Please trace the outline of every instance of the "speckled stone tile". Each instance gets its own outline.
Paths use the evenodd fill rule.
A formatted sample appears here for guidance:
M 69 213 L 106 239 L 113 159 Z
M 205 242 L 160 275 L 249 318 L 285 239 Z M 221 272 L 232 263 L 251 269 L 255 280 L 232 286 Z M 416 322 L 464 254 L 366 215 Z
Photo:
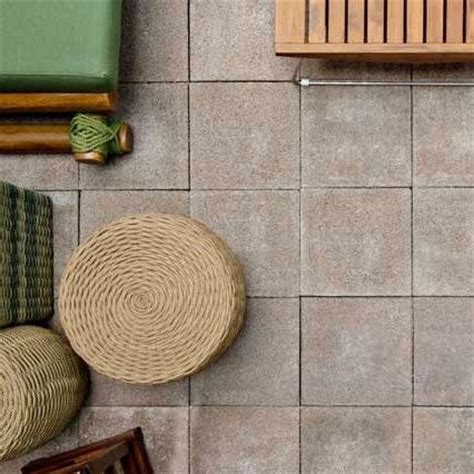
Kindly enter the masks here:
M 274 14 L 275 8 L 273 0 L 234 0 L 230 1 L 195 0 L 191 1 L 191 76 L 193 80 L 291 80 L 297 69 L 300 60 L 293 58 L 276 57 L 274 50 Z
M 302 409 L 302 473 L 325 473 L 329 474 L 340 473 L 377 474 L 384 473 L 409 474 L 411 470 L 411 455 L 410 436 L 411 414 L 409 408 L 339 407 L 310 407 Z
M 275 299 L 257 298 L 248 300 L 245 324 L 238 338 L 222 357 L 207 369 L 192 377 L 191 382 L 191 400 L 194 405 L 280 405 L 294 406 L 299 404 L 299 299 Z
M 414 474 L 467 474 L 474 472 L 474 410 L 469 408 L 462 409 L 442 408 L 415 408 L 414 413 Z
M 425 64 L 413 65 L 413 80 L 442 81 L 464 81 L 468 82 L 474 79 L 474 63 L 442 63 L 440 64 Z
M 348 296 L 407 295 L 411 294 L 411 284 L 410 189 L 320 189 L 318 190 L 303 190 L 301 194 L 302 208 L 302 237 L 301 290 L 303 295 Z
M 413 135 L 414 149 L 414 177 L 415 185 L 422 186 L 474 186 L 474 88 L 464 87 L 433 87 L 429 88 L 417 87 L 413 91 Z
M 303 298 L 302 306 L 302 403 L 308 405 L 411 405 L 412 391 L 411 387 L 412 369 L 412 311 L 410 298 Z
M 276 83 L 210 83 L 191 85 L 191 183 L 193 188 L 218 189 L 230 189 L 299 188 L 299 90 L 292 84 Z
M 60 282 L 63 271 L 69 258 L 78 244 L 78 191 L 69 191 L 67 192 L 51 192 L 45 193 L 51 198 L 53 205 L 53 240 L 54 262 L 54 293 L 58 296 Z
M 248 296 L 276 296 L 285 297 L 298 296 L 299 292 L 299 205 L 298 192 L 294 191 L 192 191 L 191 196 L 191 216 L 205 223 L 228 243 L 244 267 L 246 278 Z
M 44 457 L 48 457 L 56 454 L 74 449 L 78 447 L 78 425 L 77 421 L 75 421 L 70 425 L 56 438 L 35 450 L 23 456 L 8 461 L 0 462 L 0 474 L 17 474 L 21 472 L 21 468 L 33 461 Z
M 146 449 L 152 466 L 156 472 L 171 474 L 188 474 L 188 408 L 134 408 L 118 407 L 116 408 L 86 408 L 81 412 L 79 435 L 80 444 L 87 444 L 131 429 L 140 426 L 143 431 Z
M 413 224 L 414 268 L 414 291 L 416 295 L 442 295 L 447 296 L 474 295 L 473 261 L 474 197 L 474 189 L 458 188 L 452 189 L 416 189 L 414 196 Z
M 120 218 L 130 215 L 136 214 L 153 213 L 165 213 L 189 215 L 189 193 L 185 191 L 84 191 L 81 195 L 81 241 L 85 240 L 95 231 L 100 227 Z
M 80 172 L 80 184 L 82 189 L 188 189 L 188 139 L 187 88 L 186 84 L 137 84 L 124 86 L 120 90 L 120 103 L 121 109 L 118 113 L 123 120 L 129 122 L 134 132 L 134 150 L 131 154 L 117 158 L 106 166 L 100 168 L 92 166 L 82 166 Z
M 417 298 L 414 302 L 415 330 L 415 358 L 414 362 L 415 372 L 415 403 L 423 405 L 474 405 L 474 298 Z
M 188 53 L 187 0 L 125 0 L 123 4 L 123 24 L 121 64 L 121 72 L 120 76 L 122 81 L 169 81 L 188 80 Z
M 191 473 L 195 474 L 214 473 L 267 473 L 294 474 L 298 473 L 298 444 L 299 432 L 298 421 L 299 417 L 298 408 L 250 407 L 193 407 L 191 411 Z
M 410 96 L 410 90 L 405 87 L 311 87 L 302 91 L 302 186 L 307 187 L 344 186 L 409 186 L 411 182 Z
M 411 69 L 410 65 L 379 63 L 371 63 L 329 60 L 324 60 L 312 58 L 304 58 L 301 64 L 301 77 L 313 79 L 334 80 L 381 80 L 385 81 L 410 80 Z

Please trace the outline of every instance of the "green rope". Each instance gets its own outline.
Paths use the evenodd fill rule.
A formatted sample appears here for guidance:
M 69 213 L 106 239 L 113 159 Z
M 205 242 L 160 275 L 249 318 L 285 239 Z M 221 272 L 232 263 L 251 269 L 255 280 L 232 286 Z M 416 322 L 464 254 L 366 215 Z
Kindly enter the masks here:
M 119 144 L 118 133 L 122 124 L 121 122 L 113 119 L 108 120 L 103 117 L 85 114 L 78 114 L 72 119 L 69 133 L 72 150 L 76 153 L 85 153 L 93 151 L 99 152 L 105 156 L 110 154 L 115 155 L 121 155 L 122 153 Z

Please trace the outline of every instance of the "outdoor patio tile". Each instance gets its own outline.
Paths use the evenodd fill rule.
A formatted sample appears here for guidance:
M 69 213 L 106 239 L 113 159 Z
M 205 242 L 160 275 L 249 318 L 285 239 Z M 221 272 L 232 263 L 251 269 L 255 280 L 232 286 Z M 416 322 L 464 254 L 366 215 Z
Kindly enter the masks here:
M 189 215 L 189 192 L 185 191 L 84 191 L 81 195 L 81 241 L 85 241 L 94 232 L 100 227 L 120 218 L 130 215 L 136 214 L 153 213 L 165 213 Z
M 394 81 L 399 80 L 409 80 L 411 73 L 411 66 L 409 65 L 382 63 L 367 63 L 344 61 L 324 60 L 312 58 L 307 58 L 302 60 L 301 67 L 301 77 L 313 79 L 332 80 L 381 80 L 385 81 L 390 80 Z
M 21 472 L 21 468 L 30 462 L 45 457 L 47 457 L 58 454 L 62 452 L 74 449 L 78 447 L 78 425 L 77 421 L 75 421 L 70 425 L 56 438 L 35 450 L 23 456 L 8 461 L 0 462 L 0 474 L 16 474 Z
M 386 473 L 407 474 L 411 473 L 411 448 L 410 443 L 411 417 L 410 408 L 386 408 L 312 407 L 302 408 L 302 473 L 354 473 L 375 474 Z
M 302 404 L 310 405 L 411 405 L 412 349 L 412 314 L 410 298 L 330 298 L 303 298 L 302 303 Z
M 273 0 L 236 0 L 230 1 L 192 0 L 190 14 L 191 22 L 191 74 L 192 80 L 290 80 L 294 75 L 299 63 L 298 59 L 285 58 L 276 56 L 274 50 L 274 16 L 275 8 Z
M 411 182 L 410 92 L 408 87 L 330 87 L 311 87 L 303 90 L 302 97 L 302 183 L 304 187 L 345 186 L 409 186 Z
M 121 81 L 185 81 L 188 77 L 188 53 L 187 0 L 128 0 L 123 2 L 123 29 L 121 63 Z
M 248 296 L 299 296 L 299 280 L 298 276 L 299 260 L 299 206 L 298 191 L 193 191 L 191 195 L 191 216 L 206 224 L 227 242 L 239 259 L 245 270 Z
M 13 155 L 0 154 L 0 176 L 2 181 L 6 181 L 18 186 L 31 189 L 50 190 L 60 189 L 65 190 L 77 189 L 78 185 L 78 164 L 71 155 Z
M 249 299 L 247 307 L 246 322 L 237 340 L 217 362 L 191 379 L 191 400 L 194 405 L 280 405 L 296 406 L 299 402 L 299 299 L 271 299 Z
M 416 298 L 414 304 L 415 326 L 415 403 L 423 405 L 474 405 L 474 349 L 473 345 L 474 337 L 474 298 Z
M 474 169 L 473 165 L 474 153 L 474 107 L 474 89 L 466 87 L 457 87 L 447 88 L 433 87 L 429 88 L 419 87 L 413 89 L 413 125 L 414 157 L 414 176 L 415 184 L 419 186 L 451 186 L 474 185 Z
M 183 84 L 141 84 L 122 86 L 120 103 L 122 111 L 118 113 L 122 119 L 129 122 L 133 128 L 135 137 L 134 152 L 123 157 L 118 157 L 107 166 L 100 168 L 92 166 L 81 166 L 80 182 L 82 189 L 188 189 L 188 161 L 187 86 Z
M 458 189 L 416 189 L 414 196 L 414 220 L 413 224 L 414 240 L 414 290 L 416 295 L 443 295 L 447 296 L 468 295 L 474 294 L 473 262 L 473 242 L 472 237 L 474 226 L 474 215 L 472 211 L 474 203 L 474 189 Z
M 142 428 L 146 448 L 150 461 L 155 472 L 171 474 L 184 474 L 188 472 L 188 408 L 85 408 L 81 413 L 79 439 L 81 444 L 85 444 L 118 434 L 138 426 Z
M 191 84 L 191 170 L 192 188 L 222 189 L 277 188 L 299 188 L 299 91 L 293 84 L 277 83 L 261 83 Z
M 474 409 L 430 408 L 415 408 L 414 413 L 414 474 L 421 474 L 465 474 L 474 472 L 474 439 L 473 435 L 474 423 Z
M 68 191 L 66 192 L 49 192 L 45 193 L 51 198 L 53 205 L 53 239 L 54 261 L 54 294 L 58 296 L 61 277 L 68 260 L 78 244 L 78 191 Z
M 302 249 L 301 278 L 303 295 L 343 296 L 398 295 L 409 295 L 411 291 L 410 257 L 411 253 L 410 222 L 410 191 L 406 189 L 318 189 L 320 190 L 302 190 Z
M 472 81 L 474 78 L 474 63 L 442 63 L 440 64 L 423 64 L 413 65 L 413 79 L 416 80 L 453 81 Z
M 193 407 L 191 411 L 191 470 L 192 474 L 209 473 L 272 473 L 287 474 L 298 473 L 298 446 L 299 432 L 298 421 L 299 417 L 298 408 L 245 407 Z

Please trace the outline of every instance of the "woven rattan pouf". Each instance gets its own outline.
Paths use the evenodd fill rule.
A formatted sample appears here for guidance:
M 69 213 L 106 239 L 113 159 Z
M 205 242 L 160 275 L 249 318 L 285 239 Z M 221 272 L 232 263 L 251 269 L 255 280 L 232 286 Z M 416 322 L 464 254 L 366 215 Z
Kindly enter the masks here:
M 0 327 L 42 319 L 49 317 L 53 314 L 53 277 L 52 220 L 52 206 L 49 198 L 41 194 L 20 188 L 8 183 L 0 182 Z
M 61 322 L 75 351 L 98 372 L 129 383 L 162 383 L 181 378 L 199 371 L 221 354 L 235 338 L 243 322 L 245 303 L 245 286 L 242 268 L 226 244 L 205 226 L 187 217 L 164 214 L 129 216 L 99 230 L 86 242 L 76 250 L 68 264 L 62 279 L 59 305 Z
M 30 326 L 21 326 L 0 330 L 0 461 L 17 457 L 45 443 L 59 434 L 74 417 L 81 405 L 85 395 L 87 384 L 87 373 L 84 365 L 60 336 L 47 329 Z

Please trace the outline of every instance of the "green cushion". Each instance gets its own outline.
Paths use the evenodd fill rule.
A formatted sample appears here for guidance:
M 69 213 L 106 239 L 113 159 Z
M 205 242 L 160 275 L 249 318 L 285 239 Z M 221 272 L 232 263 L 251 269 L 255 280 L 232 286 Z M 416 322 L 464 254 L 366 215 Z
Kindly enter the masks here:
M 118 68 L 120 44 L 121 0 L 0 0 L 0 92 L 104 92 L 116 90 L 118 81 Z

